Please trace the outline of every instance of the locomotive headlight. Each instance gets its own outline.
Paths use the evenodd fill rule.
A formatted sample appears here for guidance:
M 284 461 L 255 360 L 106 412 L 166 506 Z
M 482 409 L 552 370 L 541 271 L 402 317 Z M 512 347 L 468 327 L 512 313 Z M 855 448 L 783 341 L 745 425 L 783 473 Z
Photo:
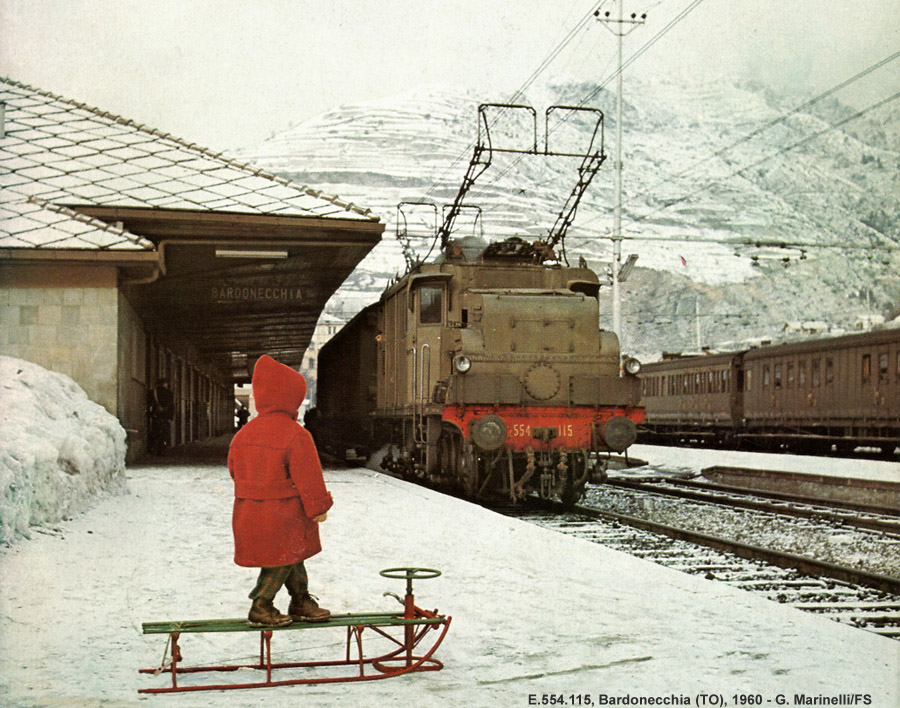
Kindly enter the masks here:
M 635 376 L 640 373 L 642 367 L 640 361 L 635 358 L 631 357 L 626 357 L 623 362 L 623 369 L 627 374 Z
M 470 370 L 471 366 L 471 360 L 464 355 L 457 355 L 454 359 L 454 367 L 457 372 L 464 374 Z

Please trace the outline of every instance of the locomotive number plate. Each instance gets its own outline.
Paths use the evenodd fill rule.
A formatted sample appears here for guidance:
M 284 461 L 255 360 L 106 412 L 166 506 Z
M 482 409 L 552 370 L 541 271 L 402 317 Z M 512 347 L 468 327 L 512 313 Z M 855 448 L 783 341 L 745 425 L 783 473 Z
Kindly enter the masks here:
M 532 437 L 532 425 L 523 423 L 518 423 L 510 426 L 510 435 L 513 437 Z M 555 428 L 557 432 L 557 436 L 561 438 L 570 438 L 574 436 L 574 424 L 569 423 L 552 426 L 538 426 L 543 428 L 550 427 Z

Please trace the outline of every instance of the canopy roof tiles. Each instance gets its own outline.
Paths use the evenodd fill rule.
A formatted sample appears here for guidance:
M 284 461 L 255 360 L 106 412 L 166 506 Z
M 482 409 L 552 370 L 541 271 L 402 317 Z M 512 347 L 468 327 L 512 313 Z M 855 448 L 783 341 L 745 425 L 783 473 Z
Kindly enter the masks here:
M 263 171 L 129 120 L 0 76 L 0 102 L 4 105 L 0 146 L 0 247 L 129 249 L 152 248 L 152 243 L 119 228 L 107 226 L 98 220 L 81 221 L 75 213 L 80 206 L 149 208 L 285 216 L 302 216 L 378 221 L 371 211 Z M 58 206 L 75 207 L 76 211 L 60 211 Z
M 0 248 L 33 248 L 112 249 L 153 250 L 154 244 L 149 240 L 131 233 L 120 225 L 113 225 L 93 217 L 75 211 L 71 208 L 55 205 L 35 197 L 23 201 L 0 201 Z

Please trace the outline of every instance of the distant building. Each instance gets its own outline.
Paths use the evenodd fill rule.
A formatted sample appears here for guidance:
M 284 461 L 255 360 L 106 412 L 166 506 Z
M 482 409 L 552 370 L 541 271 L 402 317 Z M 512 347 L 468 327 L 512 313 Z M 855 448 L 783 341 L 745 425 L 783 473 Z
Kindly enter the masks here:
M 784 324 L 783 331 L 788 333 L 807 334 L 824 334 L 829 332 L 831 328 L 828 323 L 821 321 L 791 321 Z
M 317 368 L 318 352 L 327 341 L 343 327 L 344 321 L 327 313 L 323 313 L 316 326 L 309 346 L 306 351 L 300 371 L 306 379 L 308 386 L 307 396 L 301 410 L 301 418 L 306 411 L 315 406 L 317 386 Z
M 885 316 L 874 314 L 865 314 L 863 315 L 858 315 L 854 325 L 854 329 L 859 330 L 869 330 L 876 326 L 881 326 L 885 324 Z

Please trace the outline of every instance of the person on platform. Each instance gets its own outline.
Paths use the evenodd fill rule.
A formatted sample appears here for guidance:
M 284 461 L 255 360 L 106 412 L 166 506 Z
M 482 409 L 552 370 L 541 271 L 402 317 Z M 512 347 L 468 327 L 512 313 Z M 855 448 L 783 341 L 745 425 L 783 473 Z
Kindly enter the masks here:
M 253 371 L 252 388 L 258 414 L 235 434 L 229 449 L 228 466 L 235 492 L 232 520 L 235 550 L 234 561 L 239 566 L 260 568 L 257 583 L 249 595 L 253 602 L 247 619 L 252 626 L 286 626 L 295 621 L 326 621 L 331 612 L 320 607 L 308 591 L 308 578 L 303 561 L 321 551 L 319 524 L 325 521 L 333 500 L 325 485 L 320 463 L 312 436 L 296 420 L 306 392 L 306 381 L 299 372 L 264 355 L 257 361 Z M 283 585 L 291 597 L 287 616 L 278 611 L 272 602 Z
M 244 405 L 239 405 L 239 407 L 236 414 L 238 422 L 237 426 L 237 430 L 241 430 L 248 421 L 250 417 L 250 412 Z
M 162 455 L 165 449 L 169 444 L 171 422 L 174 417 L 175 408 L 173 395 L 166 378 L 160 378 L 150 395 L 149 410 L 150 421 L 149 440 L 149 451 L 151 455 L 158 456 Z

